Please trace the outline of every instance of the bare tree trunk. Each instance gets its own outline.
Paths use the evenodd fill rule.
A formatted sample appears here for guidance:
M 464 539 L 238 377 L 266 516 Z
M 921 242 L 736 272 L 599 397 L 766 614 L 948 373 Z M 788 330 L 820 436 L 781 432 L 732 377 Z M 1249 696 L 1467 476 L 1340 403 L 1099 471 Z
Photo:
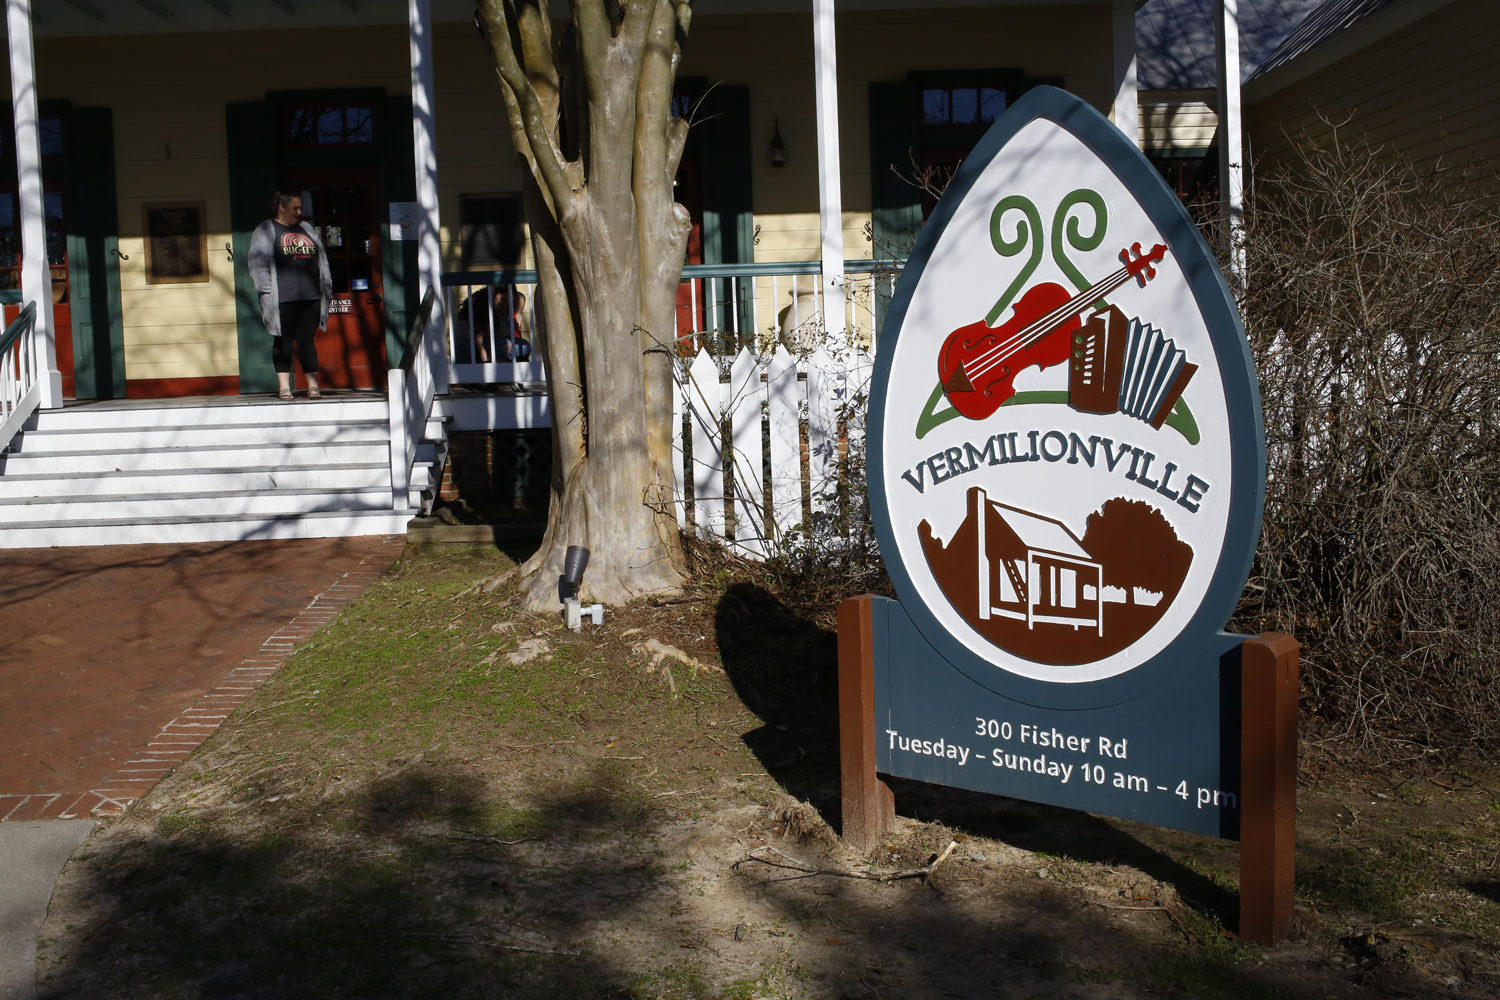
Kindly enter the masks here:
M 671 356 L 659 348 L 670 345 L 672 312 L 689 222 L 686 211 L 672 200 L 672 183 L 687 127 L 671 115 L 672 82 L 689 21 L 687 0 L 640 0 L 609 11 L 600 0 L 572 0 L 572 28 L 555 42 L 546 12 L 537 0 L 482 0 L 481 11 L 527 183 L 527 218 L 531 226 L 545 330 L 536 347 L 546 362 L 553 415 L 554 469 L 548 525 L 541 548 L 521 569 L 523 603 L 536 608 L 555 607 L 565 547 L 582 544 L 592 553 L 583 588 L 585 598 L 616 604 L 681 585 L 684 559 L 671 505 Z M 569 143 L 579 146 L 571 159 L 563 150 L 565 127 Z

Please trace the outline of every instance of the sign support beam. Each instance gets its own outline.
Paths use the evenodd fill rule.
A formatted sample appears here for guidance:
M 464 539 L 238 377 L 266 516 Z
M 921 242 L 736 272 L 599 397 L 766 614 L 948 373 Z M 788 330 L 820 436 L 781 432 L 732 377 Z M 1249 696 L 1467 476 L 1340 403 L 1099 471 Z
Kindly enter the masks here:
M 1269 946 L 1283 940 L 1291 923 L 1294 891 L 1299 644 L 1289 634 L 1266 633 L 1246 640 L 1242 646 L 1241 691 L 1242 729 L 1241 733 L 1240 938 Z
M 894 822 L 894 800 L 891 788 L 876 775 L 873 598 L 869 594 L 842 601 L 838 611 L 838 676 L 842 802 L 841 834 L 844 840 L 860 851 L 871 851 Z

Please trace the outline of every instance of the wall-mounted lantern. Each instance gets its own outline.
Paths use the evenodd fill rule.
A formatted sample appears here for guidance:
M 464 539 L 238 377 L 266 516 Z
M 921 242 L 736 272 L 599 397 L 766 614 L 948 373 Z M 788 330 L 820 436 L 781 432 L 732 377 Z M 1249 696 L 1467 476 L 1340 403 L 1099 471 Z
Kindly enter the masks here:
M 779 119 L 776 119 L 773 128 L 773 134 L 769 148 L 769 157 L 771 164 L 774 168 L 780 168 L 784 166 L 786 161 L 786 146 L 779 129 Z

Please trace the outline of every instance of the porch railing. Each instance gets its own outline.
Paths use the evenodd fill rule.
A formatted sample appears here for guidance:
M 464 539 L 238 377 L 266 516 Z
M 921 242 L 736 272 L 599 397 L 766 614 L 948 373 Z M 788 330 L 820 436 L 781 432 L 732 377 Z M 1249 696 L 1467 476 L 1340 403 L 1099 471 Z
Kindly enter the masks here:
M 449 379 L 452 384 L 508 384 L 540 390 L 545 388 L 544 366 L 531 352 L 536 324 L 535 270 L 516 270 L 444 273 L 442 280 L 449 319 L 446 334 L 446 352 L 450 365 Z
M 744 347 L 757 354 L 771 354 L 778 343 L 794 354 L 808 354 L 823 344 L 821 265 L 816 260 L 744 264 L 688 265 L 683 270 L 670 337 L 684 357 L 705 349 L 715 354 L 733 354 Z M 526 360 L 519 356 L 530 352 L 538 321 L 535 292 L 537 279 L 535 270 L 446 272 L 442 279 L 449 318 L 446 341 L 452 384 L 507 383 L 540 388 L 546 384 L 542 366 L 534 356 Z M 877 331 L 901 268 L 900 262 L 885 260 L 845 261 L 845 329 L 849 345 L 873 351 Z
M 388 376 L 388 414 L 390 433 L 390 460 L 393 510 L 410 510 L 410 490 L 413 470 L 421 445 L 427 438 L 427 429 L 437 391 L 436 367 L 443 362 L 440 340 L 429 328 L 436 303 L 436 292 L 429 288 L 410 327 L 400 366 L 390 370 Z
M 33 335 L 37 311 L 36 302 L 25 304 L 18 316 L 0 335 L 0 452 L 6 450 L 31 416 L 40 406 L 41 399 L 40 364 Z
M 845 262 L 845 335 L 829 338 L 822 322 L 823 289 L 819 262 L 685 266 L 670 336 L 677 362 L 674 426 L 681 428 L 674 448 L 676 516 L 681 527 L 726 543 L 751 556 L 762 556 L 796 531 L 824 521 L 840 495 L 841 476 L 863 452 L 864 406 L 879 330 L 901 269 L 901 262 L 862 260 Z M 541 364 L 514 360 L 516 342 L 529 340 L 542 318 L 535 309 L 536 272 L 528 270 L 444 274 L 449 316 L 445 347 L 452 384 L 513 383 L 520 389 L 545 387 Z

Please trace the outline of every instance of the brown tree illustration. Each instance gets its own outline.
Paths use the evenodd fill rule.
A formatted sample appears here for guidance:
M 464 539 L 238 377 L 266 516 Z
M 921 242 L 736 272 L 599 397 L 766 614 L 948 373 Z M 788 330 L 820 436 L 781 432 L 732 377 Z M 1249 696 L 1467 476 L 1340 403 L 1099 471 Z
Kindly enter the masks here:
M 1193 557 L 1192 549 L 1179 539 L 1171 526 L 1159 511 L 1149 503 L 1117 497 L 1107 501 L 1089 517 L 1081 544 L 1090 556 L 1102 565 L 1105 584 L 1126 589 L 1140 587 L 1163 594 L 1161 607 L 1170 604 L 1185 577 Z

